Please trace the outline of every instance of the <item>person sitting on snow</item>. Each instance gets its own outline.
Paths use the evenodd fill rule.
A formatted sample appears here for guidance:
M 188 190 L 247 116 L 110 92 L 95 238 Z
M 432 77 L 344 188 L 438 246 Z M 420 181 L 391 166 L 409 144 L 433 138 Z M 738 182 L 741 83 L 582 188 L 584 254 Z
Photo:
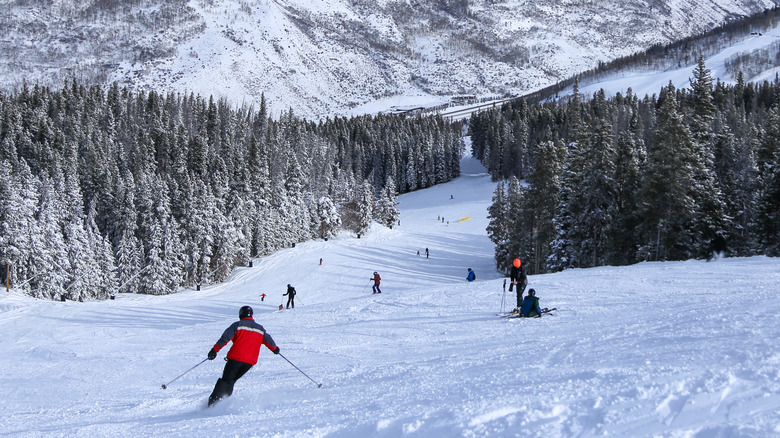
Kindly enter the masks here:
M 541 317 L 541 310 L 539 306 L 539 300 L 535 294 L 535 290 L 532 288 L 528 290 L 528 294 L 523 300 L 521 307 L 519 311 L 523 317 Z

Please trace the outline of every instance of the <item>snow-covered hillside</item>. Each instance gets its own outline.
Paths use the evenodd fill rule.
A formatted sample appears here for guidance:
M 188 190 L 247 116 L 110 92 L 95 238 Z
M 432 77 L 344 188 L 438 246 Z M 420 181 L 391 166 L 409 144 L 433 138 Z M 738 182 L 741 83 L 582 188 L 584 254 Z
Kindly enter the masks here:
M 542 319 L 502 319 L 495 312 L 512 307 L 513 295 L 503 292 L 503 277 L 493 269 L 493 247 L 485 234 L 487 207 L 495 186 L 474 158 L 465 158 L 462 177 L 450 183 L 401 196 L 401 225 L 390 229 L 377 226 L 360 239 L 344 234 L 332 240 L 308 242 L 255 261 L 254 267 L 238 269 L 229 282 L 198 291 L 188 290 L 169 296 L 118 295 L 116 300 L 83 303 L 38 301 L 14 291 L 0 295 L 0 388 L 0 430 L 5 437 L 77 436 L 82 437 L 128 436 L 185 437 L 203 436 L 332 437 L 688 436 L 768 437 L 780 434 L 780 301 L 780 260 L 763 257 L 641 264 L 625 267 L 605 267 L 529 277 L 544 306 L 559 309 Z M 205 401 L 223 368 L 224 349 L 217 360 L 201 364 L 164 389 L 160 387 L 203 360 L 212 345 L 246 303 L 254 307 L 257 319 L 281 346 L 281 353 L 323 387 L 319 388 L 281 358 L 263 348 L 258 365 L 238 382 L 233 397 L 208 410 Z M 277 310 L 288 282 L 299 291 L 296 309 Z M 368 280 L 375 270 L 382 274 L 382 295 L 372 295 Z M 464 281 L 469 266 L 477 272 L 477 282 Z
M 625 94 L 630 87 L 634 94 L 640 96 L 658 94 L 662 88 L 671 83 L 677 88 L 690 88 L 690 82 L 693 77 L 694 65 L 663 71 L 638 71 L 622 72 L 611 77 L 596 82 L 580 84 L 580 92 L 586 96 L 591 95 L 603 88 L 608 95 L 614 95 L 619 92 Z M 734 41 L 732 45 L 705 59 L 705 64 L 711 71 L 713 77 L 724 83 L 731 84 L 736 83 L 735 78 L 727 72 L 728 63 L 742 54 L 753 53 L 764 50 L 770 50 L 776 54 L 776 46 L 780 40 L 780 27 L 776 27 L 759 34 L 754 34 L 742 40 Z M 748 76 L 743 79 L 747 82 L 774 81 L 780 72 L 779 67 L 759 72 L 757 76 Z
M 396 96 L 518 95 L 549 85 L 610 60 L 706 31 L 734 18 L 754 14 L 776 5 L 774 0 L 625 0 L 529 2 L 524 0 L 441 0 L 435 1 L 399 0 L 141 0 L 135 3 L 98 0 L 59 2 L 29 0 L 4 3 L 0 11 L 5 36 L 0 39 L 0 77 L 6 90 L 24 82 L 58 86 L 67 78 L 125 85 L 165 92 L 171 90 L 223 97 L 236 104 L 258 104 L 264 94 L 274 115 L 291 107 L 298 114 L 309 118 L 348 114 L 356 106 Z

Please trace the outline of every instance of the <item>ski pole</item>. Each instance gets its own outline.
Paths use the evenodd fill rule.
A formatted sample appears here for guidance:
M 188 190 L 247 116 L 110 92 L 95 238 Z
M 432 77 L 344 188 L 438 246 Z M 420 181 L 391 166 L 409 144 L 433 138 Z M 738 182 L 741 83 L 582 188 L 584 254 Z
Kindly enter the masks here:
M 368 286 L 369 285 L 370 285 L 373 280 L 369 279 L 369 283 L 367 283 L 364 287 L 361 292 L 361 296 L 363 294 Z
M 280 352 L 279 355 L 280 356 L 284 359 L 291 365 L 295 368 L 310 380 L 317 385 L 318 389 L 319 388 L 323 387 L 321 383 L 317 383 L 315 380 L 310 377 L 283 355 Z
M 503 293 L 501 303 L 501 312 L 504 312 L 505 304 L 506 286 L 506 278 L 504 278 L 503 285 Z
M 205 361 L 209 359 L 207 358 L 205 359 L 186 371 L 175 378 L 171 381 L 166 384 L 162 384 L 162 389 L 167 389 L 167 386 L 177 380 L 184 375 L 191 371 L 198 366 L 205 362 Z

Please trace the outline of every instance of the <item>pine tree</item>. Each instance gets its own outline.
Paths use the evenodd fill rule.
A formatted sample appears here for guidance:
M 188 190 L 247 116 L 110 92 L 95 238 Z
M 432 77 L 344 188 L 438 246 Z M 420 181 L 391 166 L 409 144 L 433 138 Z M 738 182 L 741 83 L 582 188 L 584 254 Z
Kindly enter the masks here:
M 780 256 L 780 104 L 776 104 L 771 110 L 765 137 L 759 152 L 758 167 L 761 173 L 760 184 L 760 189 L 757 195 L 759 199 L 758 214 L 759 232 L 761 241 L 767 255 L 774 256 Z
M 495 254 L 496 266 L 500 269 L 505 268 L 508 259 L 510 255 L 508 251 L 508 223 L 507 219 L 508 205 L 505 192 L 505 184 L 502 180 L 496 186 L 490 207 L 488 209 L 488 217 L 489 223 L 486 230 L 489 238 L 495 245 Z
M 326 239 L 334 237 L 341 225 L 341 218 L 338 210 L 330 198 L 326 196 L 321 196 L 317 203 L 318 233 L 319 237 Z
M 714 172 L 714 160 L 713 151 L 715 136 L 713 129 L 715 106 L 713 102 L 712 78 L 704 62 L 703 56 L 700 55 L 691 85 L 693 97 L 693 118 L 691 132 L 696 160 L 691 163 L 695 166 L 694 174 L 696 185 L 693 196 L 697 206 L 697 213 L 694 226 L 697 236 L 695 236 L 698 256 L 708 256 L 711 251 L 711 242 L 722 237 L 725 232 L 725 224 L 730 219 L 724 215 L 724 206 L 721 199 L 721 193 Z
M 31 262 L 31 272 L 30 281 L 31 295 L 37 298 L 48 299 L 56 299 L 64 295 L 69 271 L 64 267 L 69 266 L 67 250 L 61 228 L 62 212 L 57 189 L 47 177 L 40 184 L 40 200 L 35 231 L 32 236 L 31 249 L 35 255 Z
M 696 254 L 696 234 L 693 228 L 697 207 L 694 197 L 696 152 L 690 132 L 683 121 L 675 95 L 674 87 L 670 84 L 663 92 L 657 116 L 653 146 L 648 152 L 648 165 L 642 189 L 642 198 L 644 202 L 643 217 L 643 243 L 640 249 L 640 258 L 651 260 L 673 260 L 688 259 Z
M 584 260 L 581 253 L 582 243 L 589 235 L 588 230 L 580 225 L 584 215 L 585 207 L 585 200 L 582 191 L 586 186 L 584 181 L 587 157 L 586 153 L 591 147 L 589 134 L 587 125 L 581 119 L 581 104 L 575 92 L 575 97 L 569 107 L 572 131 L 575 137 L 575 141 L 569 142 L 561 176 L 561 182 L 558 206 L 556 216 L 554 220 L 556 236 L 551 245 L 551 254 L 547 261 L 548 269 L 554 271 L 575 267 L 586 266 L 591 260 Z
M 151 193 L 151 210 L 147 212 L 149 216 L 144 220 L 147 224 L 144 228 L 145 260 L 144 274 L 141 278 L 139 286 L 139 292 L 153 295 L 162 295 L 175 292 L 183 278 L 184 259 L 178 233 L 178 225 L 172 217 L 167 192 L 167 183 L 155 176 L 151 185 L 155 188 Z
M 374 199 L 373 192 L 373 188 L 366 180 L 364 183 L 358 187 L 357 200 L 358 215 L 357 234 L 364 234 L 370 230 L 372 219 L 373 221 L 373 205 Z
M 611 259 L 610 251 L 614 251 L 610 238 L 613 232 L 612 227 L 617 216 L 616 212 L 618 188 L 615 179 L 615 168 L 616 154 L 613 143 L 612 128 L 609 118 L 604 90 L 599 90 L 593 101 L 594 113 L 590 148 L 583 152 L 586 158 L 582 170 L 581 189 L 578 193 L 582 194 L 581 207 L 576 218 L 574 227 L 581 238 L 579 253 L 581 266 L 601 266 Z
M 630 110 L 631 114 L 626 131 L 622 132 L 619 136 L 616 149 L 615 180 L 617 189 L 616 198 L 616 226 L 612 228 L 613 233 L 612 240 L 614 244 L 614 257 L 611 262 L 615 264 L 628 264 L 636 261 L 636 253 L 639 243 L 638 227 L 640 223 L 640 193 L 643 174 L 647 156 L 642 134 L 643 129 L 638 107 L 638 102 L 635 98 L 631 101 Z
M 553 222 L 559 202 L 560 186 L 560 175 L 565 155 L 565 147 L 561 142 L 545 141 L 538 146 L 536 152 L 536 160 L 530 179 L 530 186 L 524 198 L 523 210 L 529 219 L 530 228 L 526 231 L 529 238 L 530 249 L 527 253 L 528 264 L 530 273 L 541 273 L 547 259 L 550 255 L 550 244 L 555 236 L 555 230 Z
M 397 194 L 395 190 L 395 183 L 393 178 L 389 177 L 385 186 L 381 192 L 380 196 L 376 203 L 378 212 L 375 215 L 384 226 L 391 228 L 397 223 L 400 216 L 400 213 L 397 207 Z
M 727 228 L 724 230 L 723 241 L 727 241 L 728 248 L 713 248 L 714 251 L 727 251 L 731 253 L 749 255 L 755 252 L 758 247 L 755 230 L 757 210 L 755 193 L 759 190 L 758 168 L 755 159 L 755 152 L 756 146 L 752 140 L 757 135 L 752 135 L 744 141 L 738 141 L 731 128 L 726 122 L 723 114 L 718 114 L 718 122 L 719 128 L 714 145 L 714 156 L 715 176 L 723 197 L 724 215 L 730 219 L 726 224 Z
M 38 201 L 37 194 L 33 189 L 36 183 L 26 163 L 23 159 L 13 167 L 8 161 L 0 161 L 0 265 L 10 265 L 13 279 L 20 283 L 24 282 L 28 277 L 26 262 L 32 256 L 31 249 L 31 236 L 35 228 L 34 219 Z
M 507 256 L 506 258 L 497 260 L 497 268 L 503 272 L 509 272 L 510 267 L 513 259 L 519 257 L 525 258 L 526 255 L 531 253 L 531 236 L 529 223 L 530 223 L 531 214 L 523 208 L 527 205 L 525 199 L 525 194 L 526 190 L 522 187 L 520 182 L 516 177 L 512 176 L 509 180 L 506 198 L 507 207 L 505 221 L 506 219 L 506 245 L 505 249 Z

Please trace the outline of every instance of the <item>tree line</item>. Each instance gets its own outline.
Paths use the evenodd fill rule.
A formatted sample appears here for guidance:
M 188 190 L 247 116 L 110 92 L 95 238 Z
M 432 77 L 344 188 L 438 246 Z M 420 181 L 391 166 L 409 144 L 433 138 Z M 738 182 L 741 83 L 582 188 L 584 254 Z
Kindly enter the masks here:
M 252 259 L 307 240 L 332 237 L 343 229 L 358 237 L 375 221 L 391 227 L 398 221 L 397 195 L 448 181 L 458 175 L 463 146 L 459 128 L 437 116 L 413 117 L 381 115 L 326 119 L 315 123 L 295 116 L 292 109 L 275 118 L 268 115 L 264 99 L 259 108 L 231 106 L 227 101 L 180 93 L 137 92 L 118 86 L 84 86 L 73 79 L 58 90 L 26 85 L 13 94 L 0 94 L 0 277 L 37 298 L 80 300 L 108 298 L 117 292 L 169 294 L 183 287 L 224 281 L 236 266 L 246 266 Z
M 688 89 L 676 89 L 671 83 L 655 95 L 641 98 L 630 91 L 607 99 L 603 90 L 584 101 L 576 86 L 573 97 L 566 103 L 529 104 L 521 101 L 472 116 L 470 123 L 474 153 L 499 182 L 489 212 L 489 236 L 496 245 L 495 257 L 499 270 L 507 270 L 512 259 L 520 256 L 534 274 L 569 268 L 632 264 L 641 261 L 674 260 L 711 257 L 715 252 L 735 256 L 780 255 L 780 80 L 730 85 L 714 81 L 701 56 Z

